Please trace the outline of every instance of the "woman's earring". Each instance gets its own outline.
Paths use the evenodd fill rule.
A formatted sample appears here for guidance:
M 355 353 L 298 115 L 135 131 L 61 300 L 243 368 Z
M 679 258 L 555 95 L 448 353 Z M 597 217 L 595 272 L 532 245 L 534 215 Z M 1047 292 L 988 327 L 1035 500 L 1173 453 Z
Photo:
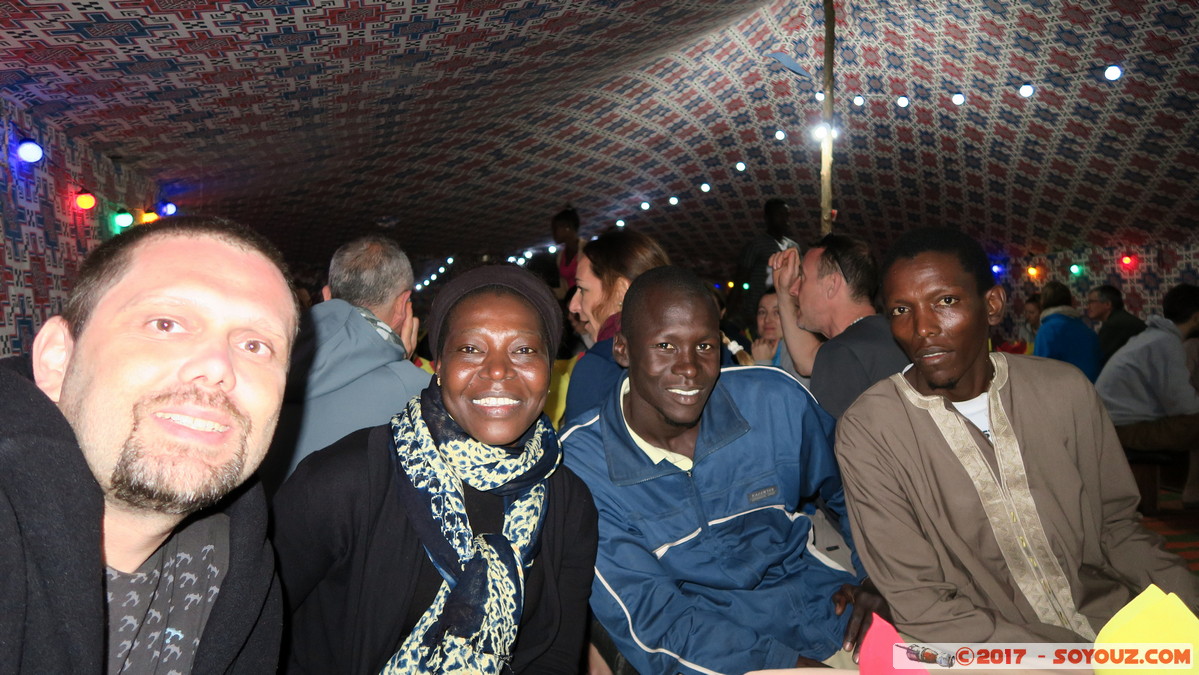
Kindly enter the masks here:
M 438 386 L 440 387 L 441 385 L 441 379 L 440 374 L 437 374 L 436 377 L 436 381 Z

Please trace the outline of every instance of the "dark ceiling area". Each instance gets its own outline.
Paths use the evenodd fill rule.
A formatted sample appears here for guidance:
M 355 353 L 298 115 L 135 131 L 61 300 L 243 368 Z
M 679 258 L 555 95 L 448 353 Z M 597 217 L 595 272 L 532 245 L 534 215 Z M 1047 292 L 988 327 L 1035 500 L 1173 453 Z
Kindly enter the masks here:
M 674 256 L 702 269 L 723 271 L 761 218 L 761 202 L 776 195 L 791 202 L 793 237 L 813 239 L 819 223 L 819 148 L 808 132 L 820 118 L 825 16 L 820 2 L 725 0 L 246 0 L 235 2 L 188 0 L 0 0 L 0 95 L 150 177 L 185 211 L 225 215 L 263 230 L 296 262 L 323 263 L 337 245 L 359 234 L 382 231 L 396 237 L 417 261 L 488 253 L 502 257 L 550 244 L 549 217 L 569 203 L 581 212 L 586 236 L 624 222 L 659 238 Z M 885 245 L 896 233 L 920 225 L 961 225 L 998 254 L 1014 256 L 1080 247 L 1194 240 L 1199 214 L 1199 4 L 1194 0 L 997 0 L 942 2 L 837 2 L 835 228 Z M 803 73 L 781 67 L 773 52 L 794 58 Z M 1124 76 L 1109 82 L 1103 70 L 1115 63 Z M 1027 82 L 1036 88 L 1028 99 L 1017 92 Z

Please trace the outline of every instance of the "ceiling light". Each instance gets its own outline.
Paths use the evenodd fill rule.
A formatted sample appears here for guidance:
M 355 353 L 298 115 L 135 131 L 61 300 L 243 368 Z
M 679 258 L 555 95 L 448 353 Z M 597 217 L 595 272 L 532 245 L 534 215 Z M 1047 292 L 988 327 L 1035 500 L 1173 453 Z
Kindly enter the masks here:
M 811 134 L 812 138 L 819 141 L 824 139 L 828 134 L 830 129 L 827 123 L 821 123 L 812 128 Z M 838 138 L 839 134 L 836 128 L 832 128 L 832 138 Z

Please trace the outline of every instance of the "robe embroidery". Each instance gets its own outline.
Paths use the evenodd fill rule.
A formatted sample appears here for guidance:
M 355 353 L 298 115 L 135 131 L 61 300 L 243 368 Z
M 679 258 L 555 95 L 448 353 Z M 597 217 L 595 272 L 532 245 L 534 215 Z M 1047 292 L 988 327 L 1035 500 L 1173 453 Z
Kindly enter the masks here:
M 1088 620 L 1075 607 L 1069 582 L 1050 544 L 1028 484 L 1028 478 L 1016 433 L 1002 405 L 999 392 L 1008 380 L 1007 360 L 1002 354 L 994 353 L 990 357 L 995 372 L 988 390 L 993 445 L 999 471 L 997 475 L 985 458 L 961 415 L 949 409 L 940 396 L 925 396 L 916 391 L 900 372 L 890 378 L 913 405 L 928 412 L 950 448 L 968 474 L 985 510 L 993 533 L 1015 582 L 1042 622 L 1066 628 L 1092 641 L 1096 635 Z

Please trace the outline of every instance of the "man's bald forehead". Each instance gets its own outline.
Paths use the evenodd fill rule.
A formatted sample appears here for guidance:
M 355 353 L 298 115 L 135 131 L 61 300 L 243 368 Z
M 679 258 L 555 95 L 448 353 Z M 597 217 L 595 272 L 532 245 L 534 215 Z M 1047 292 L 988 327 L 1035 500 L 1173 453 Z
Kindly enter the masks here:
M 704 284 L 693 272 L 677 266 L 664 266 L 647 271 L 634 281 L 625 296 L 621 318 L 621 332 L 628 336 L 644 326 L 652 326 L 655 319 L 661 316 L 662 309 L 673 304 L 689 303 L 696 307 L 703 307 L 708 310 L 712 327 L 719 329 L 719 313 L 715 299 Z

